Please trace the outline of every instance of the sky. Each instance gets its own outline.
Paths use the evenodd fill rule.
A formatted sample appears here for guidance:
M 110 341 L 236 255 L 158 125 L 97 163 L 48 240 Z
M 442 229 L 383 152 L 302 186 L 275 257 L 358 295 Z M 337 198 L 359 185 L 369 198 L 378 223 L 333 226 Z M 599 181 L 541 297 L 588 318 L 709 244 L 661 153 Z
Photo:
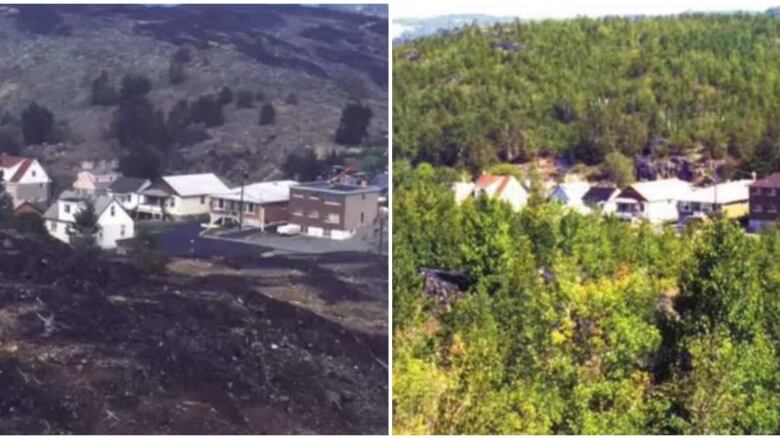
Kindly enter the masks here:
M 494 0 L 391 0 L 391 13 L 394 18 L 423 18 L 441 15 L 460 14 L 478 14 L 519 17 L 528 19 L 567 18 L 579 16 L 630 15 L 636 14 L 655 15 L 666 15 L 694 11 L 698 12 L 743 10 L 748 11 L 763 11 L 771 7 L 780 6 L 780 0 L 625 0 L 621 1 L 611 0 L 536 0 L 532 1 Z

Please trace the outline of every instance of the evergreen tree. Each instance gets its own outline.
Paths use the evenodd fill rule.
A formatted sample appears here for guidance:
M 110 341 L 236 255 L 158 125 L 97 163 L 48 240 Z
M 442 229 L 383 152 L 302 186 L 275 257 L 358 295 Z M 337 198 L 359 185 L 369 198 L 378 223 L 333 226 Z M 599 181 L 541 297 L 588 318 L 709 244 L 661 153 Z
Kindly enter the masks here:
M 239 90 L 236 95 L 236 108 L 242 109 L 243 108 L 254 108 L 253 100 L 253 96 L 251 92 L 247 90 Z
M 109 106 L 117 105 L 119 98 L 118 94 L 110 82 L 108 74 L 104 69 L 97 78 L 93 81 L 91 89 L 91 101 L 92 105 Z
M 100 229 L 94 203 L 91 199 L 87 199 L 83 201 L 83 208 L 74 215 L 74 222 L 70 227 L 69 233 L 70 235 L 70 242 L 75 248 L 82 251 L 88 251 L 93 250 L 96 246 L 96 237 Z
M 359 102 L 354 102 L 349 104 L 343 109 L 340 121 L 335 138 L 336 142 L 345 145 L 360 145 L 367 136 L 370 123 L 373 114 L 371 109 L 367 106 L 365 106 Z
M 0 226 L 7 225 L 12 218 L 14 213 L 13 203 L 12 199 L 5 189 L 5 181 L 2 170 L 0 170 Z
M 36 102 L 31 102 L 23 111 L 21 116 L 22 124 L 22 132 L 25 144 L 28 145 L 40 144 L 55 141 L 54 120 L 54 116 L 47 108 L 37 104 Z
M 265 103 L 261 108 L 259 114 L 259 125 L 267 125 L 275 123 L 276 112 L 273 104 L 269 103 Z

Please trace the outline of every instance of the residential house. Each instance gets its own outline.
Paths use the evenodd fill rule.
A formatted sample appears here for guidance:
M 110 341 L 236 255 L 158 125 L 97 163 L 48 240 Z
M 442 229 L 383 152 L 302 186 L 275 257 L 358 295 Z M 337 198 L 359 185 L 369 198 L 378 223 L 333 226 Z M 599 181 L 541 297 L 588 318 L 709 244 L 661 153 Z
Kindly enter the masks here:
M 116 179 L 108 186 L 107 193 L 115 198 L 122 206 L 125 210 L 132 214 L 136 211 L 140 203 L 141 196 L 141 192 L 150 186 L 151 182 L 146 179 L 120 176 Z
M 617 208 L 616 200 L 621 191 L 617 187 L 611 186 L 592 186 L 585 194 L 582 198 L 582 203 L 588 211 L 598 211 L 605 214 L 608 214 L 616 212 Z
M 23 215 L 31 215 L 42 216 L 46 209 L 45 203 L 37 202 L 24 201 L 14 208 L 14 215 L 18 216 Z
M 684 222 L 694 219 L 704 219 L 717 212 L 722 212 L 726 218 L 738 218 L 747 215 L 749 210 L 749 187 L 754 181 L 750 179 L 746 179 L 721 183 L 701 188 L 693 188 L 689 194 L 678 201 L 679 222 Z
M 72 185 L 72 189 L 78 193 L 84 195 L 94 195 L 107 193 L 109 186 L 122 175 L 106 165 L 103 166 L 95 167 L 88 166 L 79 172 L 76 179 Z
M 635 183 L 622 190 L 615 200 L 617 207 L 617 214 L 621 219 L 635 221 L 633 220 L 645 219 L 654 224 L 659 224 L 667 222 L 676 222 L 679 218 L 677 206 L 678 201 L 687 197 L 691 190 L 689 183 L 676 178 L 648 181 Z
M 5 190 L 12 199 L 14 207 L 17 207 L 25 201 L 36 203 L 48 203 L 50 195 L 51 180 L 37 159 L 16 156 L 12 156 L 4 153 L 0 155 L 0 182 L 2 182 Z
M 66 243 L 71 243 L 72 227 L 75 222 L 76 215 L 84 209 L 87 202 L 93 202 L 99 228 L 95 237 L 97 246 L 104 249 L 113 249 L 117 247 L 117 241 L 134 237 L 135 233 L 133 220 L 117 200 L 107 195 L 87 196 L 72 190 L 66 190 L 60 196 L 47 210 L 44 214 L 45 226 L 50 235 Z
M 468 182 L 458 182 L 453 185 L 456 203 L 460 204 L 468 198 L 480 196 L 485 196 L 508 203 L 514 210 L 519 211 L 526 205 L 530 194 L 515 176 L 505 175 L 493 175 L 483 173 L 474 183 Z
M 325 181 L 318 181 L 290 187 L 289 216 L 290 223 L 300 227 L 301 232 L 313 236 L 321 236 L 336 239 L 345 239 L 351 237 L 360 228 L 372 224 L 378 214 L 378 201 L 380 188 L 372 186 L 348 185 L 336 184 Z
M 137 209 L 137 217 L 147 219 L 174 220 L 211 214 L 208 199 L 211 194 L 226 192 L 230 190 L 221 179 L 211 172 L 202 174 L 195 174 L 168 176 L 162 177 L 157 181 L 140 191 L 141 199 Z
M 210 224 L 225 225 L 242 223 L 243 227 L 257 228 L 264 230 L 266 226 L 288 222 L 289 212 L 288 206 L 290 198 L 290 188 L 299 182 L 290 180 L 255 183 L 244 186 L 242 195 L 242 187 L 233 188 L 223 193 L 215 193 L 210 195 Z
M 586 213 L 590 210 L 584 205 L 583 198 L 590 188 L 590 184 L 582 181 L 573 182 L 561 183 L 557 185 L 550 197 L 550 200 L 558 202 L 564 206 L 578 211 L 582 213 Z
M 755 231 L 760 230 L 768 226 L 775 224 L 780 214 L 780 172 L 778 172 L 756 181 L 749 185 L 749 229 Z

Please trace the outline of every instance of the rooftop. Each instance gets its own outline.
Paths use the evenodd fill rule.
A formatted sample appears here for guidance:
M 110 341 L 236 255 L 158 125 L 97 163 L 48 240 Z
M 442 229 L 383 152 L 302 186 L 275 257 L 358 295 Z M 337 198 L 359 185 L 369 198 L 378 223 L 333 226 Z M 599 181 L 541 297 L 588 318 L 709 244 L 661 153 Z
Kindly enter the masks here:
M 703 188 L 694 188 L 688 197 L 683 198 L 684 201 L 707 203 L 712 203 L 725 204 L 742 201 L 747 201 L 749 197 L 749 187 L 753 181 L 749 179 L 741 180 L 727 182 Z
M 298 182 L 291 180 L 282 180 L 280 181 L 261 182 L 251 184 L 244 186 L 244 201 L 260 203 L 272 203 L 285 201 L 289 200 L 290 187 L 297 185 Z M 221 193 L 212 194 L 213 197 L 237 201 L 241 201 L 241 188 L 240 186 Z
M 362 186 L 354 185 L 336 184 L 326 181 L 316 181 L 314 182 L 303 183 L 293 186 L 294 189 L 321 192 L 340 194 L 356 194 L 365 193 L 380 192 L 381 188 L 374 186 Z
M 766 188 L 776 188 L 780 187 L 780 172 L 776 172 L 763 178 L 759 180 L 754 181 L 749 187 Z
M 165 176 L 161 178 L 180 196 L 186 197 L 191 196 L 207 195 L 215 193 L 221 193 L 229 190 L 222 180 L 212 173 L 204 173 L 202 174 L 192 174 Z

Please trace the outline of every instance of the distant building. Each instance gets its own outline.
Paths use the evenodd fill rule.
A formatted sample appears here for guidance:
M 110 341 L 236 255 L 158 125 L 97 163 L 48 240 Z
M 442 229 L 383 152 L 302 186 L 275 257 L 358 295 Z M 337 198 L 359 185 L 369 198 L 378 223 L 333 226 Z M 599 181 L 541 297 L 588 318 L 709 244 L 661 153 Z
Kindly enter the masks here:
M 138 178 L 120 176 L 111 183 L 107 189 L 107 193 L 112 196 L 130 213 L 134 213 L 137 209 L 140 203 L 141 197 L 141 192 L 152 184 L 149 180 Z
M 51 180 L 44 169 L 36 159 L 8 155 L 4 153 L 0 155 L 0 172 L 2 176 L 0 180 L 3 184 L 5 190 L 12 199 L 15 208 L 26 201 L 37 203 L 48 203 L 50 195 Z
M 585 194 L 582 198 L 582 202 L 586 209 L 590 211 L 599 211 L 605 214 L 614 213 L 617 209 L 616 200 L 621 191 L 617 187 L 611 186 L 592 186 Z
M 756 181 L 749 185 L 749 228 L 755 231 L 760 230 L 768 226 L 775 224 L 780 214 L 780 172 L 778 172 Z
M 590 183 L 579 181 L 581 182 L 576 182 L 562 183 L 557 186 L 550 197 L 551 200 L 558 202 L 564 206 L 578 211 L 582 213 L 586 213 L 590 210 L 585 205 L 583 201 L 585 194 L 590 190 Z
M 217 225 L 236 225 L 243 221 L 243 227 L 257 228 L 264 230 L 266 226 L 287 222 L 289 218 L 289 212 L 290 188 L 299 182 L 290 180 L 255 183 L 244 186 L 243 191 L 243 199 L 241 193 L 242 187 L 233 188 L 223 193 L 215 193 L 210 196 L 210 223 Z M 241 212 L 243 202 L 243 215 Z
M 111 184 L 122 175 L 110 167 L 100 166 L 102 167 L 89 167 L 78 172 L 77 177 L 72 186 L 73 190 L 83 195 L 88 195 L 105 194 Z
M 314 236 L 321 236 L 336 239 L 345 239 L 351 237 L 360 228 L 372 224 L 378 214 L 378 201 L 380 188 L 372 186 L 346 185 L 322 181 L 294 185 L 290 190 L 289 213 L 289 223 L 299 226 L 302 233 Z
M 471 197 L 486 196 L 490 198 L 508 203 L 514 210 L 519 211 L 527 204 L 529 194 L 525 187 L 514 176 L 483 174 L 474 183 L 468 182 L 458 182 L 453 185 L 453 190 L 455 194 L 455 201 L 459 204 Z
M 135 233 L 133 220 L 130 216 L 122 207 L 119 202 L 109 195 L 99 195 L 95 197 L 88 196 L 70 190 L 63 192 L 60 196 L 47 210 L 44 214 L 45 226 L 50 235 L 66 243 L 71 244 L 72 226 L 75 222 L 75 216 L 85 208 L 87 200 L 91 200 L 94 204 L 99 230 L 95 238 L 98 246 L 104 249 L 111 249 L 116 248 L 118 240 L 128 239 L 134 237 Z
M 656 224 L 667 222 L 676 222 L 679 217 L 677 206 L 678 201 L 687 197 L 691 191 L 690 184 L 677 178 L 667 179 L 635 183 L 621 191 L 615 200 L 617 207 L 617 216 L 625 220 L 633 220 L 646 219 L 650 222 Z
M 210 207 L 208 199 L 211 194 L 228 192 L 229 189 L 222 180 L 212 173 L 195 174 L 168 176 L 163 177 L 140 192 L 141 198 L 137 210 L 137 218 L 165 220 L 176 220 L 188 217 L 206 215 L 210 214 Z
M 702 188 L 693 188 L 689 194 L 678 201 L 679 220 L 683 222 L 694 218 L 703 219 L 709 217 L 717 212 L 722 212 L 726 218 L 737 218 L 745 216 L 749 210 L 749 187 L 754 181 L 750 179 L 726 182 Z

